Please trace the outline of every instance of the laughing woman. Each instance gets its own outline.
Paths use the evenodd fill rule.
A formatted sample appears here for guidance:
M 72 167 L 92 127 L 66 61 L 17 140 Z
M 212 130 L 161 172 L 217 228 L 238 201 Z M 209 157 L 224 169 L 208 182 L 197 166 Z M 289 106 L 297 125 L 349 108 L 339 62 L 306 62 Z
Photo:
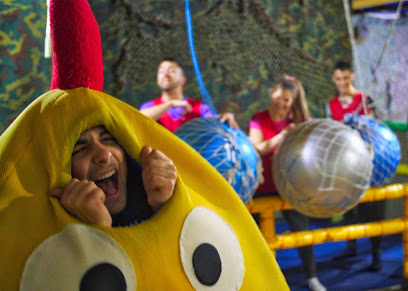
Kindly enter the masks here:
M 272 173 L 272 158 L 278 147 L 282 142 L 287 134 L 299 124 L 310 119 L 309 111 L 306 102 L 304 90 L 301 82 L 290 76 L 282 76 L 269 91 L 269 97 L 272 105 L 266 110 L 255 113 L 252 117 L 249 123 L 249 138 L 262 158 L 264 170 L 264 183 L 259 186 L 254 197 L 271 196 L 279 195 L 274 183 Z M 298 249 L 308 280 L 309 288 L 314 291 L 325 291 L 326 289 L 317 278 L 313 250 L 313 246 L 306 246 Z M 307 230 L 309 225 L 308 218 L 294 210 L 289 210 L 282 212 L 290 227 L 293 232 Z

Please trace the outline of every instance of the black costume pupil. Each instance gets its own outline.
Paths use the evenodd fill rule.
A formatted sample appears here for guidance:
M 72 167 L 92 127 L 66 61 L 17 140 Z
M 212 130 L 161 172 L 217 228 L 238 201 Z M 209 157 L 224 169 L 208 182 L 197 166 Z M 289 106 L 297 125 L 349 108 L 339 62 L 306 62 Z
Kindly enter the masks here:
M 103 263 L 92 267 L 93 268 L 89 269 L 83 277 L 80 283 L 80 291 L 109 291 L 113 290 L 118 291 L 126 291 L 126 281 L 121 271 L 115 266 L 111 264 L 107 263 Z
M 214 285 L 218 280 L 220 276 L 222 269 L 221 260 L 218 252 L 216 248 L 210 244 L 206 243 L 203 243 L 196 248 L 193 255 L 193 267 L 197 278 L 203 285 L 210 286 Z

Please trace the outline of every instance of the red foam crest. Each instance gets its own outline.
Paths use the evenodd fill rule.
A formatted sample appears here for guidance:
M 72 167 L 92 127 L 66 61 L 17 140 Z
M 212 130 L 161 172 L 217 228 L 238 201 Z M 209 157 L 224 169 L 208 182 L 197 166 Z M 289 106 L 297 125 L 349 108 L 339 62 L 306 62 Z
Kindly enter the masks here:
M 50 0 L 50 15 L 51 37 L 53 52 L 53 63 L 51 89 L 71 89 L 79 87 L 84 87 L 102 91 L 103 89 L 103 69 L 102 50 L 100 34 L 98 26 L 87 0 Z

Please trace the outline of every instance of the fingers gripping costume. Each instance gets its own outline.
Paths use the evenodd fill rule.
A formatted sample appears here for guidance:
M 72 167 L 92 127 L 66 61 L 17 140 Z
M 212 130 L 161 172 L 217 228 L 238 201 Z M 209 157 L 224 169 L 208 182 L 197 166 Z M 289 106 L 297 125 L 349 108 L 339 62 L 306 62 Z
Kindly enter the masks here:
M 231 187 L 217 171 L 189 146 L 153 120 L 146 117 L 134 108 L 111 96 L 80 84 L 63 89 L 54 89 L 39 97 L 21 113 L 0 138 L 0 290 L 87 290 L 101 286 L 109 286 L 118 290 L 289 290 L 286 282 L 266 243 L 247 210 Z M 48 195 L 50 189 L 66 186 L 71 179 L 71 155 L 75 144 L 82 132 L 96 125 L 104 125 L 133 158 L 140 162 L 140 154 L 143 146 L 147 145 L 160 150 L 173 160 L 178 172 L 176 187 L 172 198 L 150 219 L 135 226 L 111 228 L 87 224 L 76 219 L 67 213 L 58 200 Z M 53 5 L 64 2 L 64 13 L 70 11 L 65 5 L 84 3 L 80 5 L 82 18 L 85 11 L 93 17 L 86 1 L 55 1 Z

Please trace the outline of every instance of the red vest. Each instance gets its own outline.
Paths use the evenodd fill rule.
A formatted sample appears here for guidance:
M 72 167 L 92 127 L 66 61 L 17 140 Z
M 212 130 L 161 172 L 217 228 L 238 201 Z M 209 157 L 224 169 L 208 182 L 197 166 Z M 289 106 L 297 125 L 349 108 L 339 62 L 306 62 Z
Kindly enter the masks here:
M 201 106 L 202 102 L 200 101 L 187 98 L 186 101 L 191 105 L 192 109 L 191 111 L 187 113 L 182 115 L 181 117 L 177 119 L 173 119 L 167 111 L 158 119 L 158 122 L 172 132 L 173 132 L 180 126 L 184 123 L 193 119 L 201 117 Z M 156 99 L 152 100 L 154 106 L 164 103 L 161 97 Z
M 348 114 L 353 114 L 358 110 L 357 114 L 360 115 L 364 115 L 364 110 L 362 102 L 362 94 L 361 92 L 356 94 L 353 98 L 352 102 L 345 108 L 343 108 L 341 102 L 339 101 L 339 97 L 332 98 L 329 102 L 329 106 L 333 120 L 339 121 L 343 121 L 345 114 L 350 113 Z M 370 114 L 371 113 L 371 109 L 367 106 L 367 113 Z
M 276 146 L 271 153 L 262 157 L 262 160 L 264 169 L 263 174 L 264 178 L 264 182 L 257 188 L 256 192 L 277 192 L 275 184 L 273 180 L 272 164 L 273 156 L 277 149 Z M 256 112 L 254 117 L 258 120 L 261 127 L 261 130 L 264 136 L 264 140 L 268 140 L 277 135 L 281 130 L 275 126 L 275 122 L 270 118 L 268 111 Z M 288 117 L 285 121 L 286 125 L 288 125 L 292 122 Z

